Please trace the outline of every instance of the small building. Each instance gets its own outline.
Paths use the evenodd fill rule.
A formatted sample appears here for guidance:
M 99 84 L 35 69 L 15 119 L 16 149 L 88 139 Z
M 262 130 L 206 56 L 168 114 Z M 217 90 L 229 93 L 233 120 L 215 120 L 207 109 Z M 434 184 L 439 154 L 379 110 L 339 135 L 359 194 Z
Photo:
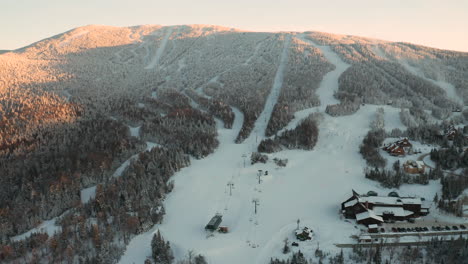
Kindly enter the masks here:
M 211 231 L 215 231 L 217 230 L 219 226 L 222 221 L 222 215 L 218 214 L 214 216 L 205 227 L 205 230 Z
M 368 232 L 371 233 L 378 233 L 378 225 L 376 224 L 370 224 L 368 227 Z
M 228 233 L 229 231 L 228 227 L 226 226 L 221 226 L 218 228 L 218 232 L 223 233 Z
M 368 243 L 372 242 L 372 239 L 370 235 L 360 235 L 358 240 L 359 240 L 360 243 Z
M 406 173 L 413 174 L 420 174 L 425 172 L 425 169 L 426 167 L 423 161 L 420 161 L 408 160 L 403 164 L 403 168 Z

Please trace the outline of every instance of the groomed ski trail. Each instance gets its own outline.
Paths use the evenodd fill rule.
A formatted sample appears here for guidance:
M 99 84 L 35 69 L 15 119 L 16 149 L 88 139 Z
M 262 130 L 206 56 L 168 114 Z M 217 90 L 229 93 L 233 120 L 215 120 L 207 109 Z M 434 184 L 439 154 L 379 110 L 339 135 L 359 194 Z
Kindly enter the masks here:
M 168 27 L 167 30 L 167 32 L 164 37 L 154 56 L 151 61 L 145 68 L 146 69 L 151 69 L 155 68 L 158 69 L 159 65 L 159 61 L 164 51 L 168 41 L 173 31 L 173 29 L 172 27 Z
M 279 64 L 276 72 L 271 90 L 265 102 L 264 108 L 259 116 L 256 121 L 253 130 L 244 143 L 251 144 L 255 143 L 255 148 L 261 140 L 265 138 L 265 133 L 267 125 L 271 117 L 274 107 L 278 100 L 283 83 L 284 75 L 286 67 L 287 66 L 290 47 L 292 35 L 288 33 L 285 37 L 283 49 L 280 57 Z

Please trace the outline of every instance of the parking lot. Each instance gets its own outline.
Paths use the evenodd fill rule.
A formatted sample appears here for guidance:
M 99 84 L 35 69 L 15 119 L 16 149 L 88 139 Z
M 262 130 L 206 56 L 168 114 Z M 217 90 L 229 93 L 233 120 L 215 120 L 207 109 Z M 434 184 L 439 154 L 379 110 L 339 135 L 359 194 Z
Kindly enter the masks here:
M 404 225 L 399 224 L 397 225 L 385 225 L 378 228 L 378 232 L 371 233 L 367 234 L 374 238 L 392 237 L 413 236 L 444 236 L 449 235 L 468 234 L 468 230 L 465 224 L 461 224 L 443 225 L 423 226 L 416 224 L 408 225 L 410 224 Z

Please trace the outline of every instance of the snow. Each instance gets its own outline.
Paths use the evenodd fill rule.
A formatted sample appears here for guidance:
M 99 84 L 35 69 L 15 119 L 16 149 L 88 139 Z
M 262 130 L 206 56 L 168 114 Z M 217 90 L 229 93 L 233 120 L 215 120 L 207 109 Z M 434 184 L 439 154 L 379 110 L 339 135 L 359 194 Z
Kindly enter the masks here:
M 137 137 L 137 139 L 140 135 L 140 130 L 141 126 L 135 127 L 128 126 L 130 130 L 130 133 L 132 137 Z
M 145 151 L 151 151 L 153 148 L 157 147 L 162 148 L 166 148 L 162 145 L 157 143 L 147 141 L 146 143 L 146 147 Z
M 95 198 L 96 192 L 96 186 L 92 186 L 81 190 L 81 195 L 80 193 L 81 201 L 84 204 L 88 202 L 90 200 Z
M 168 27 L 167 30 L 167 32 L 164 37 L 154 56 L 150 62 L 145 68 L 146 69 L 154 69 L 154 68 L 158 69 L 158 64 L 161 57 L 163 53 L 168 41 L 170 36 L 171 36 L 173 29 L 172 27 Z
M 46 233 L 50 236 L 54 235 L 54 233 L 59 232 L 61 231 L 61 227 L 55 225 L 57 219 L 53 217 L 53 219 L 42 222 L 38 227 L 32 229 L 27 232 L 20 235 L 15 236 L 10 239 L 13 241 L 19 241 L 27 238 L 31 236 L 32 234 L 37 233 Z
M 323 79 L 317 92 L 320 98 L 321 104 L 320 108 L 319 108 L 321 112 L 324 112 L 327 105 L 337 104 L 340 102 L 333 95 L 335 91 L 338 91 L 338 78 L 345 70 L 351 66 L 340 59 L 341 58 L 335 53 L 332 50 L 329 46 L 322 46 L 318 45 L 303 35 L 301 35 L 301 39 L 315 47 L 320 49 L 325 58 L 331 63 L 337 67 L 332 71 L 326 74 Z
M 138 156 L 138 154 L 135 154 L 128 159 L 117 168 L 113 175 L 113 177 L 120 177 L 127 167 L 130 165 L 131 161 L 135 160 Z
M 52 219 L 44 221 L 36 227 L 22 234 L 12 237 L 11 236 L 11 240 L 16 242 L 17 241 L 23 240 L 31 236 L 32 234 L 37 233 L 46 233 L 50 236 L 52 236 L 56 233 L 61 232 L 61 227 L 57 225 L 56 226 L 57 219 L 58 220 L 63 216 L 69 212 L 69 210 L 67 210 L 61 215 L 57 217 L 52 218 Z
M 430 167 L 431 168 L 436 168 L 436 166 L 435 162 L 431 160 L 430 155 L 426 155 L 428 156 L 425 156 L 423 160 L 424 164 Z
M 255 122 L 254 131 L 249 137 L 246 141 L 250 142 L 255 136 L 256 142 L 258 139 L 258 142 L 265 138 L 265 133 L 266 127 L 273 111 L 274 106 L 278 100 L 280 92 L 283 82 L 285 68 L 287 64 L 288 60 L 289 49 L 292 36 L 288 35 L 285 40 L 284 46 L 281 54 L 280 59 L 279 65 L 276 72 L 272 88 L 268 96 L 265 104 L 264 109 L 260 115 Z
M 364 179 L 363 168 L 367 165 L 357 151 L 369 128 L 369 123 L 374 117 L 377 106 L 368 105 L 361 107 L 353 116 L 333 117 L 326 115 L 319 125 L 319 139 L 313 151 L 287 150 L 269 155 L 270 160 L 267 164 L 244 165 L 244 154 L 248 160 L 251 152 L 256 146 L 257 137 L 263 138 L 266 125 L 281 88 L 284 70 L 287 63 L 289 37 L 285 43 L 272 88 L 264 109 L 257 121 L 251 135 L 241 144 L 233 143 L 243 123 L 242 113 L 234 107 L 235 119 L 232 129 L 225 129 L 218 121 L 219 147 L 215 152 L 202 160 L 192 160 L 192 165 L 173 175 L 174 188 L 164 201 L 166 212 L 162 223 L 132 239 L 119 263 L 143 263 L 147 256 L 151 255 L 150 242 L 154 233 L 159 230 L 166 240 L 170 241 L 176 259 L 184 258 L 188 250 L 205 255 L 209 263 L 267 263 L 271 257 L 286 258 L 280 251 L 285 237 L 292 241 L 297 219 L 314 231 L 314 242 L 300 242 L 299 249 L 312 259 L 318 242 L 324 251 L 340 252 L 334 244 L 354 242 L 350 237 L 358 232 L 350 221 L 343 220 L 340 214 L 341 203 L 351 196 L 351 188 L 363 194 L 372 189 L 383 194 L 392 191 L 381 187 L 377 182 Z M 326 74 L 317 92 L 322 102 L 322 106 L 300 111 L 287 127 L 293 128 L 304 117 L 313 112 L 324 112 L 326 105 L 337 103 L 332 93 L 338 89 L 338 78 L 349 66 L 327 47 L 312 44 L 323 52 L 327 60 L 336 65 L 336 69 Z M 440 188 L 439 181 L 432 181 L 427 185 L 403 185 L 399 190 L 406 195 L 417 195 L 431 199 Z M 204 227 L 217 212 L 224 216 L 221 225 L 229 227 L 229 234 L 216 233 L 208 239 Z M 403 126 L 398 117 L 399 110 L 385 105 L 386 130 Z M 271 160 L 276 157 L 289 159 L 288 166 L 279 169 Z M 269 171 L 268 176 L 262 176 L 262 183 L 258 183 L 256 175 L 258 170 Z M 253 199 L 259 199 L 258 212 L 254 213 Z M 233 181 L 234 187 L 231 197 L 227 183 Z
M 84 36 L 84 35 L 89 33 L 89 31 L 88 30 L 84 30 L 80 32 L 79 32 L 65 38 L 65 40 L 64 40 L 58 44 L 58 47 L 63 47 L 69 45 L 72 40 L 75 40 L 80 37 Z
M 426 77 L 423 71 L 416 67 L 411 65 L 405 60 L 401 58 L 398 60 L 403 67 L 404 67 L 410 72 L 415 75 L 430 82 L 439 87 L 445 91 L 448 98 L 462 105 L 464 105 L 463 101 L 461 96 L 457 95 L 456 88 L 451 84 L 445 81 L 440 77 L 436 80 Z
M 370 210 L 367 210 L 367 211 L 360 213 L 356 214 L 356 220 L 358 221 L 369 218 L 373 218 L 382 222 L 383 222 L 383 218 L 375 214 L 374 211 Z
M 72 95 L 66 90 L 65 91 L 64 89 L 63 94 L 66 98 L 66 101 L 69 102 Z
M 375 206 L 373 209 L 374 213 L 377 215 L 382 215 L 385 213 L 391 213 L 395 216 L 405 216 L 413 214 L 413 212 L 405 210 L 401 207 L 382 206 Z

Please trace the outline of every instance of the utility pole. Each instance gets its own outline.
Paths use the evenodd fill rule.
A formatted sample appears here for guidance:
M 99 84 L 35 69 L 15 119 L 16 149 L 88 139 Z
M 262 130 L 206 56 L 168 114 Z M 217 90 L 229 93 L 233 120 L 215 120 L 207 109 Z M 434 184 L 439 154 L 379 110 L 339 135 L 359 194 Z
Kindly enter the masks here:
M 300 219 L 298 219 L 297 222 L 297 230 L 299 230 Z
M 258 182 L 260 185 L 261 181 L 261 177 L 263 173 L 263 171 L 262 170 L 258 170 L 257 176 L 258 178 Z
M 244 154 L 242 155 L 244 163 L 244 169 L 246 166 L 246 156 L 248 155 Z
M 258 198 L 254 198 L 252 201 L 254 204 L 254 211 L 256 215 L 257 213 L 257 207 L 259 204 L 259 199 Z
M 232 190 L 234 187 L 234 183 L 231 181 L 229 181 L 227 185 L 229 186 L 230 192 L 230 196 L 232 196 Z

